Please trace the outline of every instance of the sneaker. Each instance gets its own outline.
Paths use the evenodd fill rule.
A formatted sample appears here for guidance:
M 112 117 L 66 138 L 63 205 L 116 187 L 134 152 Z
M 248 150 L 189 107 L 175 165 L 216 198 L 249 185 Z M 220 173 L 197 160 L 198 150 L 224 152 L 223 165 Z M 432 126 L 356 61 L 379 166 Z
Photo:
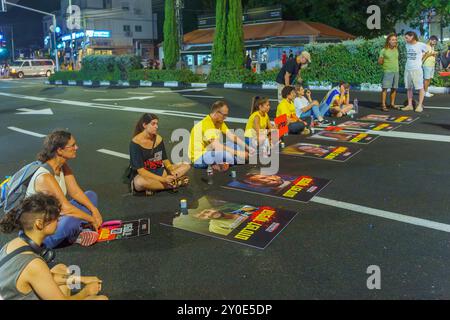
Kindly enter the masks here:
M 85 247 L 90 246 L 96 243 L 98 239 L 99 235 L 98 232 L 97 232 L 90 230 L 83 230 L 79 235 L 76 241 L 74 242 L 80 245 Z
M 324 120 L 317 122 L 321 125 L 327 125 L 331 124 L 331 122 L 325 119 L 322 119 Z
M 348 117 L 349 116 L 351 116 L 357 113 L 356 112 L 355 110 L 351 110 L 347 112 Z
M 415 112 L 423 112 L 423 107 L 424 106 L 420 105 L 416 107 L 418 108 L 415 109 Z
M 409 106 L 409 105 L 400 109 L 403 111 L 413 111 L 414 110 L 413 106 Z
M 311 133 L 309 129 L 307 128 L 305 128 L 301 133 L 301 135 L 309 135 Z
M 428 97 L 429 98 L 434 96 L 435 95 L 428 92 L 425 92 L 425 97 Z

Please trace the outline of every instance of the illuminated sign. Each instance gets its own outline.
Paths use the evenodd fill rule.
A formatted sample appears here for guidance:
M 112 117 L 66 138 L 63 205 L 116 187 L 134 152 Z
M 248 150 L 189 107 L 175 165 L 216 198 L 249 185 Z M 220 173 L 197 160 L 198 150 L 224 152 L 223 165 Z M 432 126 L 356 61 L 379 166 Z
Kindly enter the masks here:
M 111 36 L 111 31 L 105 30 L 87 30 L 86 34 L 88 37 L 97 38 L 110 38 Z
M 87 30 L 86 32 L 86 36 L 92 38 L 110 38 L 111 36 L 111 31 L 105 30 Z M 62 36 L 61 39 L 63 41 L 69 41 L 77 39 L 84 38 L 85 34 L 84 32 L 76 32 L 78 33 L 74 33 L 67 35 Z

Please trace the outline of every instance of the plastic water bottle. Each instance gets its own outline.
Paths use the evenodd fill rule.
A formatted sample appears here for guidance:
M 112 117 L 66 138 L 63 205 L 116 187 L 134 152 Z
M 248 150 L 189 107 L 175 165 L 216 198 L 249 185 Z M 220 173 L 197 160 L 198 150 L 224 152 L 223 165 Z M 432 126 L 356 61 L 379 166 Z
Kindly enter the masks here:
M 214 173 L 213 169 L 211 165 L 208 165 L 207 172 L 207 183 L 210 185 L 214 184 L 213 183 L 213 173 Z
M 311 114 L 310 130 L 313 135 L 315 130 L 314 118 Z
M 358 114 L 359 111 L 358 100 L 356 97 L 354 100 L 354 108 L 355 114 Z
M 187 215 L 188 213 L 187 204 L 187 200 L 185 199 L 181 199 L 180 202 L 180 211 L 182 215 Z

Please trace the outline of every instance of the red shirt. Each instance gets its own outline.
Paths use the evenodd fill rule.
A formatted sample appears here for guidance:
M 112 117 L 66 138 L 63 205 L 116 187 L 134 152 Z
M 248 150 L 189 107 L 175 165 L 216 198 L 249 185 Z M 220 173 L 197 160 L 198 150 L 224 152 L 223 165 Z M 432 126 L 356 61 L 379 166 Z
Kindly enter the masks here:
M 286 65 L 287 57 L 286 53 L 283 53 L 282 56 L 282 60 L 281 58 L 282 62 L 283 66 L 285 63 Z

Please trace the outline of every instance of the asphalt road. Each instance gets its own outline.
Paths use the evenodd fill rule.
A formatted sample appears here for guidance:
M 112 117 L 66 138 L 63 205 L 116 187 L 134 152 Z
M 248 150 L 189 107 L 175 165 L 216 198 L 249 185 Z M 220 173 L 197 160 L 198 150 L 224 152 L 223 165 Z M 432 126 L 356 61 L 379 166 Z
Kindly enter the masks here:
M 407 113 L 421 118 L 411 124 L 405 125 L 367 145 L 357 145 L 363 150 L 345 163 L 281 156 L 281 171 L 324 178 L 332 180 L 315 201 L 300 203 L 223 189 L 228 176 L 216 174 L 212 187 L 200 181 L 204 172 L 191 170 L 192 185 L 176 194 L 162 193 L 152 197 L 132 197 L 120 178 L 129 161 L 125 159 L 98 152 L 104 149 L 126 154 L 134 125 L 141 114 L 149 109 L 158 112 L 160 119 L 160 132 L 170 150 L 174 145 L 170 140 L 173 129 L 190 129 L 199 114 L 207 114 L 211 103 L 223 97 L 230 105 L 231 128 L 243 127 L 239 119 L 248 117 L 251 96 L 264 94 L 275 100 L 276 92 L 271 90 L 259 92 L 250 90 L 216 89 L 185 91 L 163 88 L 113 89 L 45 86 L 42 79 L 25 79 L 21 81 L 0 81 L 0 176 L 6 176 L 33 160 L 42 143 L 42 138 L 7 129 L 13 127 L 44 135 L 56 128 L 66 128 L 74 134 L 80 147 L 77 158 L 71 165 L 81 186 L 86 190 L 94 190 L 99 194 L 101 212 L 106 220 L 151 217 L 151 236 L 94 245 L 88 248 L 74 246 L 57 251 L 59 261 L 80 266 L 83 274 L 99 276 L 103 281 L 103 291 L 113 299 L 450 299 L 450 293 L 450 199 L 450 143 L 450 96 L 437 95 L 425 101 L 425 112 L 421 114 Z M 187 198 L 192 205 L 204 194 L 217 195 L 228 201 L 245 201 L 249 204 L 270 205 L 293 210 L 299 213 L 287 227 L 264 251 L 167 227 L 159 224 L 177 210 L 180 198 Z M 379 94 L 357 92 L 361 114 L 377 113 Z M 367 268 L 372 265 L 380 266 L 381 274 L 381 290 L 367 289 Z M 53 114 L 18 114 L 22 108 L 34 110 L 51 109 Z M 300 141 L 306 138 L 289 136 L 288 142 Z M 13 237 L 1 235 L 0 246 Z M 313 92 L 314 98 L 320 100 L 325 92 Z M 237 167 L 238 174 L 245 172 L 249 166 Z M 304 141 L 332 144 L 336 143 L 308 139 Z M 272 103 L 271 116 L 275 113 L 276 104 Z M 399 94 L 398 102 L 403 102 L 405 95 Z

